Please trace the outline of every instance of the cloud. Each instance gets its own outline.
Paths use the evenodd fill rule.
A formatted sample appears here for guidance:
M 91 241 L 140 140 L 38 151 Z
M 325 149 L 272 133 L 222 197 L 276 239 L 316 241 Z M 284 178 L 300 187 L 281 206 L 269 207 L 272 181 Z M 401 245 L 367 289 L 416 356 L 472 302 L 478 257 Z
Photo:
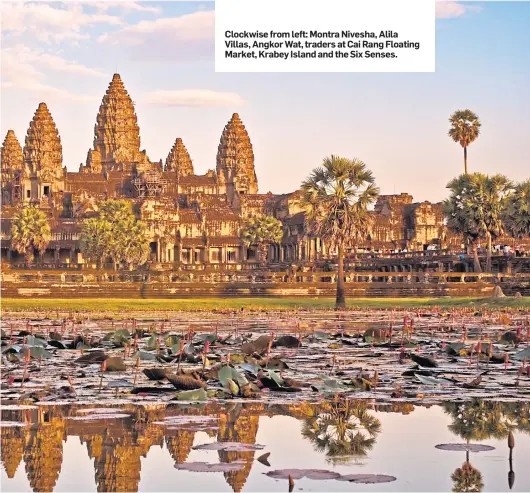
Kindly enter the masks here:
M 443 19 L 460 17 L 470 12 L 478 12 L 482 9 L 478 6 L 464 5 L 464 4 L 449 0 L 437 0 L 435 6 L 436 4 L 436 19 Z
M 243 98 L 236 93 L 197 89 L 191 89 L 187 90 L 160 90 L 148 92 L 143 94 L 140 99 L 144 103 L 153 105 L 199 107 L 224 106 L 239 106 L 245 103 Z
M 40 99 L 56 99 L 81 102 L 96 101 L 95 97 L 84 94 L 76 94 L 59 88 L 53 87 L 43 82 L 47 75 L 35 68 L 48 69 L 53 71 L 95 76 L 104 76 L 105 74 L 77 63 L 69 62 L 58 56 L 37 52 L 21 45 L 9 48 L 4 48 L 2 52 L 2 89 L 23 90 L 36 96 Z
M 196 60 L 214 55 L 214 11 L 198 11 L 177 17 L 161 18 L 154 20 L 145 20 L 133 25 L 127 26 L 117 31 L 104 34 L 98 38 L 98 42 L 130 47 L 132 58 L 148 60 Z
M 100 77 L 109 75 L 101 71 L 87 67 L 78 63 L 69 61 L 59 56 L 35 50 L 21 44 L 3 49 L 3 57 L 7 57 L 8 61 L 11 66 L 18 64 L 34 66 L 36 65 L 58 72 L 63 72 L 77 74 L 84 76 L 93 76 Z M 9 72 L 4 73 L 9 76 Z
M 105 12 L 110 9 L 117 8 L 126 12 L 136 11 L 138 12 L 155 13 L 159 13 L 163 10 L 160 8 L 155 6 L 147 5 L 132 1 L 105 1 L 103 2 L 98 2 L 93 5 L 98 12 Z
M 89 35 L 81 30 L 85 27 L 100 24 L 106 24 L 120 26 L 123 22 L 120 17 L 98 13 L 94 14 L 88 14 L 84 12 L 82 5 L 75 3 L 65 5 L 65 9 L 42 3 L 12 2 L 14 3 L 2 3 L 1 7 L 2 19 L 2 33 L 12 36 L 19 36 L 23 34 L 34 36 L 39 41 L 45 43 L 57 43 L 67 40 L 75 40 L 88 39 Z

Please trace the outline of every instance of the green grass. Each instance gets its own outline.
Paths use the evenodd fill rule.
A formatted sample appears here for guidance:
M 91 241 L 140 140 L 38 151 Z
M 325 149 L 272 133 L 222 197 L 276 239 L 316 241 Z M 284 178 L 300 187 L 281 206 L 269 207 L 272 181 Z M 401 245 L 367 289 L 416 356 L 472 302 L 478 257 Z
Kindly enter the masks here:
M 284 298 L 237 298 L 163 299 L 30 299 L 18 299 L 8 298 L 2 300 L 2 310 L 3 314 L 21 312 L 66 312 L 71 311 L 97 313 L 106 312 L 118 317 L 128 317 L 132 313 L 167 311 L 192 311 L 237 310 L 243 309 L 254 310 L 262 310 L 331 309 L 334 305 L 334 298 L 317 298 L 319 299 L 286 297 Z M 436 307 L 451 308 L 466 307 L 513 308 L 523 308 L 530 309 L 530 298 L 464 298 L 357 298 L 347 300 L 349 308 L 375 309 Z

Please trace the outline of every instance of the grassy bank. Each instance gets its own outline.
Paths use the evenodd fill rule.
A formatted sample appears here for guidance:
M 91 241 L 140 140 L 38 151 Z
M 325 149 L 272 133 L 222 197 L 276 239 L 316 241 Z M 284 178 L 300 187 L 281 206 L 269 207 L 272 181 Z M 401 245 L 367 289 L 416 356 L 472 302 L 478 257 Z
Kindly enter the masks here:
M 129 317 L 132 313 L 139 314 L 144 312 L 235 310 L 245 309 L 252 310 L 289 310 L 304 309 L 308 310 L 331 309 L 334 305 L 334 298 L 321 298 L 317 299 L 293 298 L 242 298 L 166 299 L 30 299 L 2 299 L 2 314 L 26 312 L 46 312 L 55 311 L 66 312 L 71 311 L 95 313 L 110 312 L 119 317 Z M 348 300 L 348 308 L 359 308 L 374 309 L 438 307 L 449 308 L 464 307 L 519 308 L 530 309 L 530 298 L 517 298 L 508 297 L 495 299 L 489 298 L 358 298 Z

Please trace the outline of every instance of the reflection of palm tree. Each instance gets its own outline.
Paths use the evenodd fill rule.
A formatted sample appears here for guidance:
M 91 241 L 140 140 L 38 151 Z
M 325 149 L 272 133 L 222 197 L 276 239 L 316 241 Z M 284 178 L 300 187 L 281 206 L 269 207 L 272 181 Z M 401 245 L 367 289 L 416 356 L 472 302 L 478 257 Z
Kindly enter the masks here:
M 467 440 L 485 440 L 489 438 L 503 439 L 507 437 L 509 432 L 517 427 L 517 419 L 513 416 L 507 414 L 507 410 L 503 404 L 499 402 L 484 401 L 477 399 L 473 399 L 472 401 L 464 403 L 444 403 L 444 411 L 452 417 L 453 421 L 448 427 L 451 432 L 458 436 Z
M 302 428 L 302 435 L 313 443 L 316 450 L 320 452 L 325 452 L 328 460 L 332 462 L 339 462 L 366 456 L 367 451 L 371 450 L 381 429 L 381 424 L 379 420 L 369 413 L 366 403 L 362 401 L 348 400 L 340 396 L 335 402 L 327 402 L 318 407 L 311 407 L 307 417 L 304 421 Z
M 461 467 L 456 469 L 451 476 L 451 478 L 454 484 L 452 492 L 481 492 L 484 485 L 480 471 L 475 468 L 467 460 Z

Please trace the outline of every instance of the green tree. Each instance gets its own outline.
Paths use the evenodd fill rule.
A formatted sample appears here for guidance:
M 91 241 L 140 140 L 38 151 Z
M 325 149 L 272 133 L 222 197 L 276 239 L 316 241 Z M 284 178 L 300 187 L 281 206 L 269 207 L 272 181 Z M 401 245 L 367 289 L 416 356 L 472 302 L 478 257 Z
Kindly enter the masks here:
M 268 249 L 270 245 L 281 241 L 283 235 L 282 224 L 279 220 L 271 216 L 265 215 L 250 217 L 246 222 L 241 231 L 241 239 L 246 246 L 253 245 L 257 245 L 258 257 L 261 265 L 265 264 L 267 260 Z
M 34 253 L 36 249 L 39 253 L 39 255 L 43 255 L 51 238 L 51 228 L 45 212 L 33 206 L 25 206 L 17 211 L 13 217 L 11 224 L 11 246 L 18 252 L 24 255 L 28 266 L 34 259 Z
M 83 221 L 80 238 L 80 244 L 81 250 L 86 258 L 97 263 L 99 269 L 108 255 L 108 246 L 110 241 L 112 229 L 110 222 L 99 217 L 95 218 L 90 218 Z
M 464 163 L 465 169 L 464 173 L 468 174 L 467 157 L 467 147 L 478 138 L 480 131 L 481 123 L 477 115 L 467 108 L 466 110 L 457 110 L 450 116 L 449 121 L 451 125 L 448 134 L 451 139 L 462 146 L 464 150 Z
M 514 185 L 514 192 L 507 198 L 503 215 L 503 220 L 508 233 L 515 238 L 521 238 L 530 237 L 530 179 Z
M 131 205 L 125 201 L 108 200 L 99 205 L 99 217 L 86 219 L 83 224 L 80 241 L 82 251 L 87 257 L 96 261 L 99 268 L 106 258 L 111 258 L 115 268 L 122 262 L 132 265 L 141 265 L 146 262 L 149 249 L 145 225 L 135 218 Z
M 372 222 L 372 215 L 368 209 L 370 205 L 374 203 L 379 193 L 379 189 L 375 185 L 374 177 L 361 160 L 332 156 L 324 159 L 321 167 L 314 169 L 310 176 L 303 182 L 301 188 L 303 193 L 300 204 L 306 209 L 306 217 L 309 230 L 316 236 L 329 243 L 338 250 L 338 266 L 336 304 L 336 309 L 345 309 L 344 272 L 344 249 L 349 244 L 353 244 L 365 238 Z
M 451 476 L 454 485 L 452 492 L 481 492 L 484 486 L 481 472 L 479 470 L 472 466 L 468 459 L 461 467 L 456 469 Z
M 502 219 L 506 201 L 510 194 L 512 185 L 510 181 L 502 175 L 489 176 L 479 173 L 462 175 L 452 180 L 447 186 L 451 191 L 450 197 L 446 199 L 443 206 L 448 228 L 454 232 L 463 235 L 466 243 L 471 246 L 474 258 L 474 272 L 482 272 L 478 255 L 478 241 L 486 241 L 487 250 L 486 271 L 491 272 L 491 260 L 492 240 L 504 234 L 504 227 Z

